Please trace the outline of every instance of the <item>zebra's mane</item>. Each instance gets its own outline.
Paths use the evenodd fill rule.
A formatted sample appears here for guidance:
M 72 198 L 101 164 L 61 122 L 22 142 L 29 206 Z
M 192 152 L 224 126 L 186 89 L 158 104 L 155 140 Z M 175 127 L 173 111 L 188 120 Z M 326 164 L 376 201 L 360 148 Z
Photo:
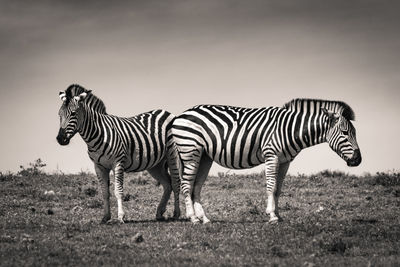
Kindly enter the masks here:
M 85 100 L 84 100 L 86 105 L 91 109 L 96 112 L 103 114 L 107 114 L 105 105 L 103 101 L 92 93 L 89 93 Z M 72 84 L 65 90 L 66 96 L 66 105 L 68 105 L 69 101 L 74 97 L 79 95 L 84 92 L 91 92 L 83 87 L 77 84 Z
M 299 99 L 294 99 L 286 103 L 283 107 L 283 108 L 288 109 L 295 110 L 300 108 L 301 110 L 305 105 L 308 106 L 311 104 L 315 104 L 314 105 L 318 103 L 320 106 L 320 108 L 325 108 L 328 110 L 336 112 L 340 114 L 348 120 L 355 120 L 355 114 L 351 107 L 347 104 L 341 101 L 333 101 L 327 100 L 315 99 L 297 98 Z

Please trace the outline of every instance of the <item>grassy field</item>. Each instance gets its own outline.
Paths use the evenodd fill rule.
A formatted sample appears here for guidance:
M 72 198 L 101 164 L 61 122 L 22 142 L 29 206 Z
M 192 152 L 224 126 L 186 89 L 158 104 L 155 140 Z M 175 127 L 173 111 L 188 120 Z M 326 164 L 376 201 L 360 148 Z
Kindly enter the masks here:
M 261 174 L 243 176 L 227 175 L 209 177 L 203 189 L 203 200 L 205 209 L 213 223 L 206 225 L 193 225 L 185 220 L 160 222 L 154 221 L 156 208 L 162 192 L 161 186 L 156 186 L 155 181 L 144 173 L 128 176 L 125 180 L 125 194 L 124 201 L 128 222 L 122 225 L 117 223 L 99 224 L 102 214 L 102 200 L 94 175 L 84 173 L 77 175 L 51 175 L 41 174 L 21 176 L 1 174 L 0 179 L 0 256 L 1 266 L 42 265 L 82 265 L 95 266 L 104 265 L 113 266 L 117 265 L 230 266 L 386 266 L 400 266 L 400 173 L 382 173 L 357 177 L 338 172 L 325 171 L 317 174 L 290 176 L 285 180 L 280 205 L 283 222 L 277 225 L 267 225 L 268 218 L 265 213 L 265 180 Z M 112 196 L 112 217 L 116 218 L 116 199 Z M 169 202 L 167 213 L 172 217 L 172 201 Z M 181 205 L 183 215 L 185 205 Z

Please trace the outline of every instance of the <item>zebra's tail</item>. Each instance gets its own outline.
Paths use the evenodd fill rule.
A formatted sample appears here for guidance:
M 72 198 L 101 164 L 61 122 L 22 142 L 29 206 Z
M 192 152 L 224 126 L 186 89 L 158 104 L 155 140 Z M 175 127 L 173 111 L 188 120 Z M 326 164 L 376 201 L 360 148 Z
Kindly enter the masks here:
M 178 148 L 174 140 L 174 137 L 172 133 L 172 124 L 174 120 L 172 120 L 169 124 L 167 130 L 167 158 L 169 170 L 170 170 L 172 186 L 175 193 L 179 194 L 180 190 L 181 179 L 183 172 L 183 163 L 179 153 Z
M 169 169 L 170 167 L 170 172 L 174 172 L 175 170 L 175 176 L 179 178 L 182 176 L 183 172 L 183 164 L 182 159 L 178 150 L 178 148 L 171 133 L 169 130 L 167 141 L 167 154 Z

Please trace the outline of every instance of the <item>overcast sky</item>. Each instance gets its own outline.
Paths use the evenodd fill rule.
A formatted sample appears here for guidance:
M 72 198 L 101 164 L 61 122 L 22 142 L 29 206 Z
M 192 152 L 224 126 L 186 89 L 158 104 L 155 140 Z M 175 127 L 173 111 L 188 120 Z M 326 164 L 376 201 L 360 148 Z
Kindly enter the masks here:
M 0 171 L 17 171 L 19 167 L 40 157 L 48 164 L 47 171 L 58 170 L 69 173 L 85 170 L 93 171 L 93 166 L 86 153 L 87 149 L 79 135 L 75 136 L 68 147 L 59 146 L 55 139 L 59 126 L 58 110 L 61 104 L 57 94 L 73 83 L 78 83 L 91 90 L 106 103 L 108 113 L 123 116 L 130 116 L 161 107 L 177 115 L 194 105 L 205 103 L 233 105 L 247 107 L 280 106 L 293 98 L 304 97 L 346 101 L 354 110 L 357 118 L 355 125 L 363 158 L 362 164 L 356 168 L 350 168 L 325 144 L 304 150 L 292 163 L 288 173 L 311 173 L 326 169 L 340 170 L 351 173 L 372 172 L 399 169 L 400 60 L 400 5 L 395 1 L 322 1 L 318 0 L 290 1 L 132 1 L 128 4 L 119 4 L 115 1 L 0 1 L 0 92 L 1 150 Z M 221 167 L 214 166 L 212 172 L 222 171 Z

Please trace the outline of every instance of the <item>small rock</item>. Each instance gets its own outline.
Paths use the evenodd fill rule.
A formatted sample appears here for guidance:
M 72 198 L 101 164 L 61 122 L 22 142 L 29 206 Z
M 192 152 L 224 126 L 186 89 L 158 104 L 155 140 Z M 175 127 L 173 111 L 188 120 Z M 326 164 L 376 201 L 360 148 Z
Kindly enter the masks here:
M 142 234 L 138 233 L 136 233 L 132 238 L 133 241 L 137 243 L 143 242 L 144 240 Z
M 83 208 L 79 206 L 76 206 L 72 208 L 72 211 L 75 212 L 82 210 L 83 210 Z
M 48 190 L 50 191 L 45 190 L 44 195 L 54 196 L 55 194 L 56 193 L 52 190 Z
M 316 212 L 320 212 L 324 210 L 324 207 L 323 206 L 319 206 L 317 210 L 316 211 Z
M 367 196 L 366 199 L 367 200 L 372 200 L 372 197 L 371 196 Z
M 28 234 L 23 234 L 22 237 L 22 241 L 25 242 L 30 243 L 34 243 L 34 239 Z
M 55 212 L 51 209 L 48 209 L 47 212 L 48 215 L 53 215 L 54 213 Z
M 177 246 L 177 248 L 181 248 L 186 246 L 188 243 L 186 242 L 181 242 L 183 243 L 178 243 Z
M 304 262 L 303 266 L 309 267 L 313 267 L 316 265 L 314 263 L 310 262 L 306 262 L 308 261 Z

